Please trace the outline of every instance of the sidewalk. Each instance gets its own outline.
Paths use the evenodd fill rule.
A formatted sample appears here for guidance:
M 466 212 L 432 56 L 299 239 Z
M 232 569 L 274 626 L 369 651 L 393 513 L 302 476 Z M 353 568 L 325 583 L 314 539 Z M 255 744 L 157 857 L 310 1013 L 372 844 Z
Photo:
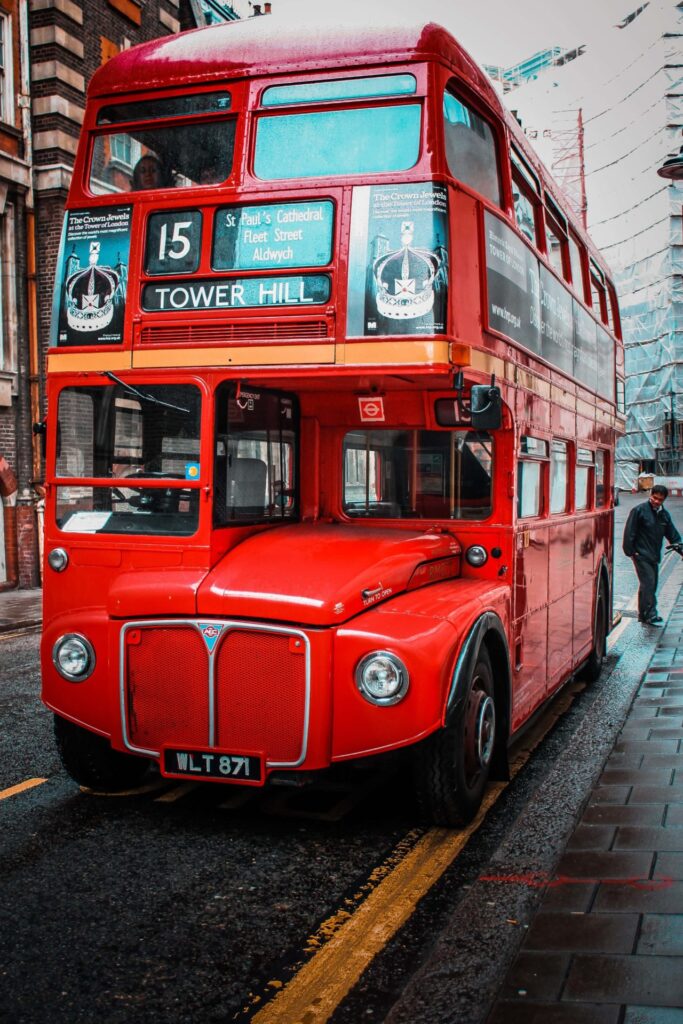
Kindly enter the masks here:
M 18 630 L 40 626 L 42 619 L 42 588 L 27 590 L 11 590 L 0 592 L 0 635 Z
M 501 989 L 487 1024 L 683 1024 L 683 588 L 679 593 L 620 734 L 558 867 Z

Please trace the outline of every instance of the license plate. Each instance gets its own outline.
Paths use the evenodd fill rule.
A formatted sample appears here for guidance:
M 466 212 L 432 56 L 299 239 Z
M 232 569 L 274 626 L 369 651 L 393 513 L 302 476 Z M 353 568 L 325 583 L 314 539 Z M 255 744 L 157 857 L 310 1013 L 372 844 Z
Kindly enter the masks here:
M 244 784 L 262 785 L 264 781 L 263 758 L 261 754 L 237 754 L 220 750 L 207 750 L 164 748 L 160 772 L 163 776 L 203 779 Z

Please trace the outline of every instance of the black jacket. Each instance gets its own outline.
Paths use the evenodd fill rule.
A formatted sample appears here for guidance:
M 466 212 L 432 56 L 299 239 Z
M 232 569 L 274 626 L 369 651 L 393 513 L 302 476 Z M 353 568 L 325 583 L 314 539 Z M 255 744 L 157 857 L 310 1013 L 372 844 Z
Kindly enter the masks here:
M 623 551 L 628 557 L 638 556 L 655 564 L 660 563 L 662 542 L 665 537 L 670 544 L 681 543 L 681 538 L 667 510 L 663 507 L 657 513 L 653 508 L 651 502 L 647 501 L 634 507 L 628 516 L 623 537 Z

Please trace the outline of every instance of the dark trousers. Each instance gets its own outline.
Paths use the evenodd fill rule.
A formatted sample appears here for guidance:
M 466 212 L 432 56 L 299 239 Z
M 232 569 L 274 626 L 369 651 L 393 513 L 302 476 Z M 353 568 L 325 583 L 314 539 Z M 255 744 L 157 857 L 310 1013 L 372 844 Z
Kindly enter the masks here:
M 638 611 L 639 619 L 644 620 L 650 619 L 657 615 L 656 592 L 658 581 L 658 564 L 637 556 L 633 561 L 639 582 L 638 603 Z

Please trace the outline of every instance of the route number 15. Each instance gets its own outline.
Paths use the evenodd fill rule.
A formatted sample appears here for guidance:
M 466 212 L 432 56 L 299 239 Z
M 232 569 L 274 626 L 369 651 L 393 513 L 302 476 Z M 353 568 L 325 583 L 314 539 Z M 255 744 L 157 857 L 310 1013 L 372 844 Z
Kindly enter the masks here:
M 200 211 L 169 211 L 151 215 L 148 220 L 145 255 L 145 269 L 148 274 L 163 274 L 192 273 L 198 269 L 201 245 L 202 217 Z

